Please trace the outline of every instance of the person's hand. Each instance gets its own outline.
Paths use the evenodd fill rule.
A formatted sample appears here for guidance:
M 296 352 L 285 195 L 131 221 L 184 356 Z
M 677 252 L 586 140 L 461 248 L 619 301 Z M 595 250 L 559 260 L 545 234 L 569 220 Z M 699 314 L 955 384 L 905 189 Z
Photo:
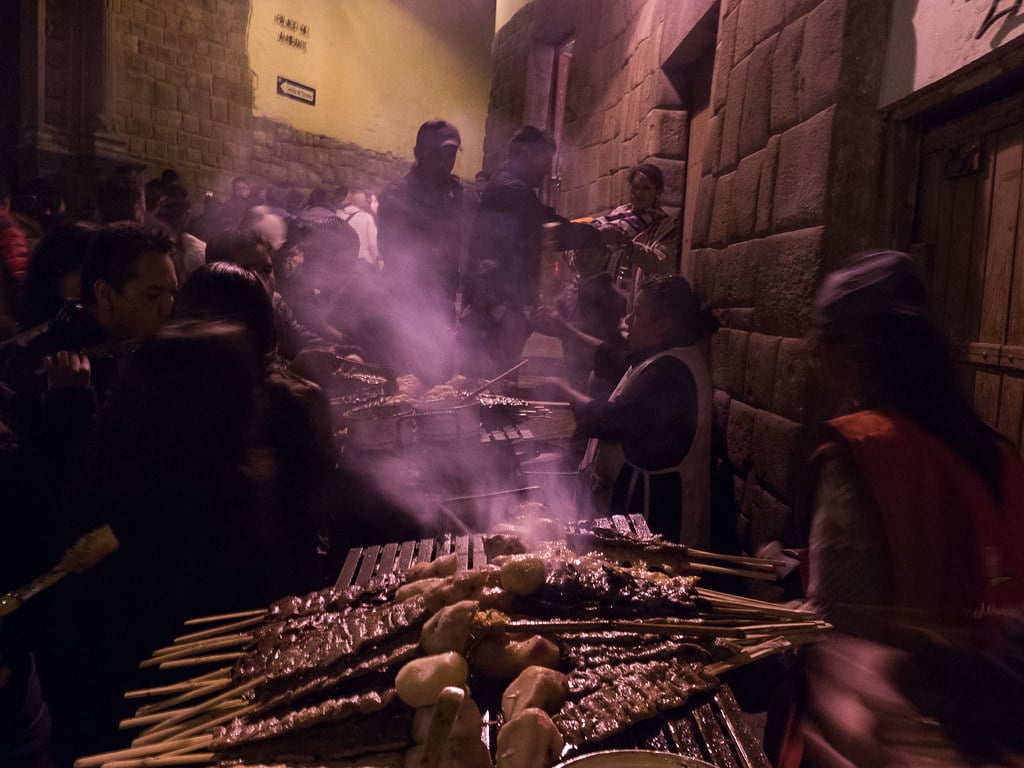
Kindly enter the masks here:
M 89 389 L 91 385 L 91 367 L 88 355 L 62 350 L 53 355 L 46 355 L 43 359 L 43 367 L 47 380 L 48 390 L 69 389 Z
M 534 310 L 533 319 L 533 324 L 536 331 L 547 336 L 559 337 L 563 334 L 566 325 L 558 310 L 554 306 L 548 305 L 541 305 Z

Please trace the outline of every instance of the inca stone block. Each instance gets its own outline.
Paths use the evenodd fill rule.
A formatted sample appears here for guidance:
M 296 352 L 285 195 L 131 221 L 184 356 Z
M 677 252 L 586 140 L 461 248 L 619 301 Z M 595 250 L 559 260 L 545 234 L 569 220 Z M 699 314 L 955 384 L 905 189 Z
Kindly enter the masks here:
M 711 337 L 711 363 L 712 375 L 715 386 L 728 392 L 734 396 L 740 396 L 743 388 L 746 366 L 746 356 L 749 333 L 732 329 L 723 328 Z
M 825 0 L 818 7 L 807 15 L 804 31 L 802 50 L 799 63 L 799 78 L 798 103 L 800 119 L 805 120 L 836 101 L 839 87 L 842 45 L 836 43 L 842 39 L 846 0 Z
M 775 413 L 794 421 L 802 422 L 805 414 L 805 400 L 808 395 L 806 390 L 809 372 L 809 363 L 807 346 L 804 339 L 792 338 L 783 338 L 780 343 L 775 376 L 775 388 L 772 409 Z
M 770 411 L 774 401 L 775 378 L 781 337 L 769 336 L 758 333 L 751 333 L 747 346 L 747 366 L 744 381 L 743 399 L 753 406 Z
M 663 171 L 664 187 L 661 197 L 666 206 L 681 207 L 683 198 L 683 189 L 686 178 L 686 162 L 682 160 L 675 160 L 659 158 L 648 158 Z
M 688 113 L 681 110 L 651 109 L 644 121 L 644 152 L 646 156 L 651 157 L 678 159 L 685 159 L 688 121 Z
M 739 140 L 743 110 L 743 100 L 746 88 L 747 73 L 749 68 L 749 57 L 739 62 L 734 68 L 730 75 L 729 82 L 729 97 L 727 105 L 722 113 L 724 120 L 722 144 L 720 158 L 720 168 L 726 171 L 734 169 L 739 159 Z
M 785 8 L 785 19 L 788 24 L 803 16 L 811 11 L 820 4 L 822 0 L 784 0 Z
M 772 541 L 780 541 L 784 547 L 795 546 L 798 539 L 793 509 L 776 498 L 770 493 L 762 490 L 750 516 L 749 545 L 756 551 L 757 547 Z
M 709 238 L 716 183 L 714 176 L 706 173 L 701 179 L 697 192 L 697 200 L 695 209 L 691 239 L 691 248 L 701 248 L 707 245 Z
M 715 173 L 719 173 L 720 167 L 719 163 L 724 120 L 721 114 L 710 117 L 708 121 L 702 165 L 705 172 L 711 171 Z
M 762 42 L 756 47 L 750 57 L 745 89 L 739 138 L 739 157 L 744 157 L 763 148 L 768 140 L 771 111 L 771 89 L 772 61 L 777 38 L 773 37 Z
M 713 204 L 713 209 L 708 241 L 710 245 L 719 246 L 723 245 L 727 242 L 728 223 L 731 212 L 732 194 L 732 187 L 735 174 L 731 173 L 718 178 Z
M 739 474 L 743 473 L 751 466 L 753 438 L 757 411 L 734 397 L 730 404 L 726 439 L 727 443 L 727 453 L 729 461 Z
M 829 108 L 810 119 L 786 131 L 781 140 L 772 215 L 772 225 L 773 231 L 810 226 L 824 221 L 834 108 Z
M 728 246 L 725 250 L 720 252 L 715 270 L 714 290 L 710 297 L 710 304 L 715 307 L 749 307 L 753 304 L 755 292 L 755 284 L 758 267 L 758 241 L 747 241 Z
M 774 51 L 772 67 L 772 85 L 770 130 L 774 133 L 778 133 L 791 127 L 799 122 L 799 112 L 797 96 L 799 85 L 799 70 L 798 66 L 802 45 L 805 20 L 801 18 L 785 27 L 780 35 Z
M 755 11 L 754 28 L 755 40 L 759 43 L 781 29 L 785 21 L 785 0 L 759 0 L 755 4 Z
M 763 152 L 763 160 L 759 177 L 757 193 L 757 212 L 755 226 L 755 235 L 760 237 L 768 235 L 771 230 L 771 222 L 778 165 L 780 137 L 774 136 L 769 140 L 767 148 Z
M 737 17 L 735 13 L 725 17 L 720 24 L 713 77 L 711 101 L 714 113 L 718 114 L 725 105 L 727 100 L 730 77 L 734 61 L 734 52 Z
M 734 55 L 736 61 L 743 59 L 752 51 L 756 43 L 756 26 L 757 6 L 763 0 L 742 0 L 737 12 L 737 22 Z
M 823 226 L 769 236 L 759 241 L 758 269 L 755 287 L 754 316 L 755 328 L 762 333 L 792 337 L 802 337 L 806 333 L 809 307 L 818 283 L 821 269 Z
M 732 194 L 731 216 L 729 216 L 727 237 L 729 242 L 736 242 L 752 238 L 755 228 L 759 186 L 766 153 L 763 151 L 744 158 L 740 163 L 734 175 Z
M 751 460 L 759 479 L 760 484 L 778 498 L 791 499 L 795 494 L 795 480 L 798 474 L 797 469 L 801 459 L 798 455 L 800 444 L 800 425 L 764 410 L 757 410 L 755 414 L 751 439 Z

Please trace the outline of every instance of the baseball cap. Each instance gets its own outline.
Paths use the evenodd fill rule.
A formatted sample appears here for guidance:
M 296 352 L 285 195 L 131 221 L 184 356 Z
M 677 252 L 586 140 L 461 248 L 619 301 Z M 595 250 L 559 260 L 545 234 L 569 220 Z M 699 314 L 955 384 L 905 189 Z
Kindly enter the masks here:
M 906 253 L 890 250 L 873 250 L 859 253 L 853 256 L 846 266 L 826 276 L 816 295 L 812 309 L 812 323 L 818 327 L 882 316 L 901 315 L 925 318 L 929 316 L 927 288 L 923 269 Z
M 435 149 L 452 146 L 457 148 L 461 148 L 461 137 L 456 128 L 447 122 L 440 120 L 432 120 L 421 125 L 417 133 L 416 147 L 420 149 Z

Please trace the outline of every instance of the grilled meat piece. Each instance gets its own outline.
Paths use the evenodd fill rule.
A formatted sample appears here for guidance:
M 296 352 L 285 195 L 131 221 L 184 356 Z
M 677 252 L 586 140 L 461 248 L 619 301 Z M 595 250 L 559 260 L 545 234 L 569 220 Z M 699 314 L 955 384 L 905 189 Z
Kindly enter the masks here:
M 659 635 L 646 635 L 638 636 L 633 633 L 609 632 L 604 633 L 562 637 L 563 657 L 573 669 L 583 669 L 632 662 L 673 659 L 690 662 L 711 663 L 712 657 L 705 648 L 694 643 L 665 638 Z
M 570 701 L 554 716 L 554 721 L 566 742 L 575 746 L 604 739 L 661 712 L 681 706 L 695 693 L 717 688 L 718 681 L 706 673 L 700 665 L 673 661 L 651 661 L 609 666 L 573 673 L 569 677 L 570 695 L 590 690 L 578 701 Z

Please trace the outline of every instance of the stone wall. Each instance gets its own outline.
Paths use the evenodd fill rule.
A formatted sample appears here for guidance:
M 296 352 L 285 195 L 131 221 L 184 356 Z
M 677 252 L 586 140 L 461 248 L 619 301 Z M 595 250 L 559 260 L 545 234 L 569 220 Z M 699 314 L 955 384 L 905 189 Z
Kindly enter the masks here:
M 871 244 L 878 212 L 882 117 L 873 107 L 879 88 L 888 10 L 849 0 L 731 0 L 722 7 L 713 84 L 713 108 L 694 229 L 695 280 L 702 295 L 717 309 L 725 327 L 712 339 L 712 374 L 716 389 L 716 415 L 726 434 L 726 454 L 735 478 L 735 496 L 741 507 L 740 540 L 750 551 L 771 538 L 794 544 L 799 535 L 793 512 L 800 470 L 816 437 L 816 425 L 826 407 L 811 376 L 802 339 L 807 332 L 810 303 L 822 275 L 844 257 Z
M 665 172 L 666 188 L 662 201 L 674 216 L 681 205 L 685 170 L 687 116 L 679 95 L 661 70 L 661 36 L 673 3 L 636 0 L 595 0 L 587 4 L 587 14 L 580 14 L 578 5 L 550 0 L 537 0 L 519 11 L 497 35 L 494 48 L 491 99 L 485 144 L 485 168 L 492 172 L 503 157 L 509 138 L 524 122 L 546 127 L 529 110 L 529 105 L 543 102 L 551 77 L 542 65 L 544 50 L 574 37 L 575 49 L 570 71 L 563 142 L 562 190 L 557 209 L 568 216 L 582 216 L 606 211 L 628 200 L 628 169 L 650 159 Z
M 811 377 L 803 343 L 812 297 L 823 273 L 848 254 L 870 245 L 877 229 L 882 153 L 882 118 L 875 108 L 889 20 L 887 4 L 842 0 L 720 0 L 711 109 L 699 189 L 683 190 L 688 137 L 686 103 L 674 85 L 686 80 L 686 69 L 669 77 L 664 70 L 694 35 L 693 10 L 668 2 L 595 1 L 575 20 L 555 2 L 534 0 L 496 37 L 491 110 L 496 131 L 523 117 L 529 83 L 522 77 L 535 46 L 576 36 L 565 137 L 567 151 L 560 212 L 573 216 L 603 211 L 626 200 L 626 173 L 631 165 L 651 158 L 666 171 L 665 203 L 678 207 L 684 193 L 697 195 L 693 237 L 694 285 L 719 316 L 724 328 L 713 337 L 711 353 L 719 457 L 732 478 L 741 544 L 749 551 L 775 538 L 790 546 L 800 537 L 794 514 L 799 474 L 813 445 L 824 406 Z M 489 163 L 497 157 L 497 147 L 488 143 Z
M 205 189 L 226 197 L 233 175 L 248 174 L 258 187 L 282 181 L 307 192 L 315 185 L 359 184 L 377 191 L 409 169 L 408 161 L 307 132 L 253 114 L 253 86 L 246 41 L 249 7 L 247 0 L 184 0 L 170 4 L 149 0 L 109 0 L 98 14 L 87 14 L 83 4 L 69 0 L 21 0 L 14 28 L 21 28 L 21 69 L 16 79 L 0 79 L 3 97 L 27 107 L 15 125 L 10 116 L 0 121 L 2 153 L 24 181 L 42 174 L 54 180 L 68 196 L 70 210 L 90 211 L 95 179 L 119 163 L 142 166 L 147 177 L 158 175 L 163 168 L 176 168 L 197 199 Z

